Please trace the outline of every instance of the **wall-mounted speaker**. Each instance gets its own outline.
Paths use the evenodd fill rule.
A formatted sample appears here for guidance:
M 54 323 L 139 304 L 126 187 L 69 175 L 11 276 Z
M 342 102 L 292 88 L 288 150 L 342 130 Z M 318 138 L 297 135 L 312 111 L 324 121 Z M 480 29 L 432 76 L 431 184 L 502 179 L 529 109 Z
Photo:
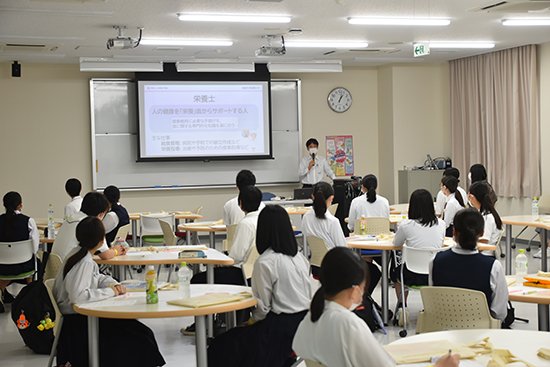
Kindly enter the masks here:
M 21 77 L 21 64 L 18 63 L 18 61 L 14 61 L 12 64 L 12 77 Z

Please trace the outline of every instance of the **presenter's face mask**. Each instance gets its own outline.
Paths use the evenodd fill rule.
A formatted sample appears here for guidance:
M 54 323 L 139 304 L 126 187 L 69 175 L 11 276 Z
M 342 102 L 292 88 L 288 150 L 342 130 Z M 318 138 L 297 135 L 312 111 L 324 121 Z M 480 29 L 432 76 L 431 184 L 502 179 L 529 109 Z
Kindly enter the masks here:
M 314 147 L 310 148 L 308 149 L 310 150 L 308 150 L 310 154 L 317 154 L 318 150 L 318 148 Z

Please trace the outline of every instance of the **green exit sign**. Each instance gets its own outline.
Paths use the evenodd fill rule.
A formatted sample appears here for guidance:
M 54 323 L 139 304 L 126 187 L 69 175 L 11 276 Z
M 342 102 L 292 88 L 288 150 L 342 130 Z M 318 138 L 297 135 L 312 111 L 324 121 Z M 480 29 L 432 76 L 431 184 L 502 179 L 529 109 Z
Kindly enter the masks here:
M 416 57 L 425 56 L 430 54 L 430 52 L 429 45 L 424 43 L 416 43 L 414 44 L 413 45 L 413 56 Z

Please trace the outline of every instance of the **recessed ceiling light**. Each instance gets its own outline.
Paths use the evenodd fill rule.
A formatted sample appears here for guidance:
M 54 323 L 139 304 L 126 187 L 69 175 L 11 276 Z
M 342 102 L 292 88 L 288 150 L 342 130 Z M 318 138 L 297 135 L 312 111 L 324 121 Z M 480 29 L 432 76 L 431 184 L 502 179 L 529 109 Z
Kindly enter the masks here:
M 489 49 L 495 47 L 495 43 L 486 41 L 479 42 L 459 41 L 434 41 L 428 42 L 430 48 L 438 48 L 461 49 Z
M 285 46 L 291 48 L 364 48 L 368 47 L 368 42 L 364 41 L 285 41 Z
M 390 17 L 386 18 L 378 17 L 352 17 L 348 18 L 348 24 L 359 25 L 375 25 L 418 26 L 446 26 L 450 24 L 450 19 L 440 18 L 419 18 L 397 17 Z
M 252 14 L 248 15 L 226 14 L 194 14 L 178 13 L 177 15 L 179 20 L 184 21 L 211 22 L 228 22 L 251 23 L 288 23 L 291 21 L 291 17 L 287 16 L 265 15 L 256 15 Z
M 507 26 L 550 26 L 550 18 L 513 18 L 511 19 L 504 19 L 501 21 L 502 25 Z
M 229 40 L 214 40 L 206 39 L 202 40 L 198 39 L 142 39 L 140 43 L 142 45 L 167 46 L 233 46 L 233 41 Z

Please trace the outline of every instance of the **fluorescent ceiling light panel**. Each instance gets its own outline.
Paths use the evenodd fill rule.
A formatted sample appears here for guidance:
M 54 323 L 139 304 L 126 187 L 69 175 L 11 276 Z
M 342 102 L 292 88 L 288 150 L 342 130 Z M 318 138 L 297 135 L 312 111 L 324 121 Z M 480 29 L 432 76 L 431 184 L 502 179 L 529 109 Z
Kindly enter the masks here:
M 198 39 L 142 39 L 140 45 L 166 46 L 216 46 L 225 47 L 233 45 L 233 41 L 229 40 L 216 40 L 206 39 L 202 40 Z
M 368 42 L 364 41 L 285 41 L 285 46 L 289 48 L 368 48 Z
M 101 61 L 80 61 L 80 71 L 92 71 L 115 72 L 163 72 L 163 62 L 115 62 L 111 61 L 107 62 Z
M 348 24 L 359 25 L 379 25 L 412 26 L 447 26 L 451 23 L 450 19 L 438 18 L 419 18 L 397 17 L 390 17 L 386 18 L 378 17 L 352 17 L 348 18 Z
M 512 19 L 504 19 L 501 21 L 502 25 L 507 26 L 550 26 L 550 18 L 514 18 Z
M 271 73 L 286 72 L 342 72 L 342 65 L 340 61 L 336 62 L 329 62 L 289 63 L 275 63 L 271 62 L 266 65 Z
M 176 67 L 178 72 L 255 72 L 255 67 L 254 63 L 224 63 L 220 62 L 202 63 L 192 62 L 188 63 L 182 62 L 177 62 Z
M 225 22 L 248 23 L 288 23 L 291 21 L 291 17 L 287 16 L 256 15 L 252 14 L 248 15 L 226 14 L 194 14 L 178 13 L 177 15 L 179 20 L 184 21 L 209 22 Z
M 430 48 L 437 49 L 435 48 L 444 49 L 489 49 L 495 47 L 495 43 L 491 42 L 468 42 L 438 41 L 428 42 Z

